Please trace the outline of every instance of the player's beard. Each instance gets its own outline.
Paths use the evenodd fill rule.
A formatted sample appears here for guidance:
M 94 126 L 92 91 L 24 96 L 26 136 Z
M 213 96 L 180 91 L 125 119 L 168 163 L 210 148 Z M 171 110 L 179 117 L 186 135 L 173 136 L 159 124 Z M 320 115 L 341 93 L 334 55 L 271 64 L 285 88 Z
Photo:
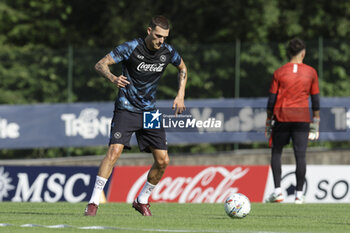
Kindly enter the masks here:
M 162 44 L 160 43 L 156 43 L 158 42 L 154 43 L 154 48 L 155 50 L 159 50 Z

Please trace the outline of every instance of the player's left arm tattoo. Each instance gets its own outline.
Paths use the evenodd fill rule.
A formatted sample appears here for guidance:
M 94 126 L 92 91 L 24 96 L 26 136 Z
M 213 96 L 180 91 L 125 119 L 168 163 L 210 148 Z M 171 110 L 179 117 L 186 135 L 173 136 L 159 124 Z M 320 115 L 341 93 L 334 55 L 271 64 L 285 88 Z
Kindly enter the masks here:
M 181 84 L 187 80 L 187 72 L 184 68 L 184 70 L 180 70 L 178 74 L 179 88 L 181 85 Z
M 184 101 L 185 93 L 185 88 L 187 80 L 187 69 L 182 59 L 181 60 L 180 65 L 177 67 L 179 71 L 178 75 L 179 83 L 179 87 L 177 95 L 175 98 L 172 109 L 175 109 L 175 115 L 180 114 L 186 109 Z
M 178 92 L 178 96 L 184 97 L 185 95 L 185 88 L 187 81 L 187 70 L 186 66 L 183 61 L 182 59 L 181 62 L 179 66 L 178 67 L 179 71 L 178 76 L 179 88 Z

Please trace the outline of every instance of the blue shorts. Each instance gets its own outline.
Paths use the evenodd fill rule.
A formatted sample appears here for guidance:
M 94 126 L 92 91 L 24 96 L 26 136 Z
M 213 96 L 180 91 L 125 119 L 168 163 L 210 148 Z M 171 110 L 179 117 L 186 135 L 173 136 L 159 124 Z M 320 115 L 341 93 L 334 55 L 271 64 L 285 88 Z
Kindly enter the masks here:
M 143 114 L 139 113 L 131 112 L 126 110 L 116 109 L 113 116 L 111 127 L 111 132 L 110 136 L 109 145 L 114 144 L 123 144 L 125 149 L 130 149 L 130 142 L 132 134 L 135 133 L 138 144 L 140 151 L 147 152 L 151 152 L 150 148 L 163 150 L 167 150 L 167 144 L 165 132 L 164 128 L 162 127 L 159 129 L 143 129 Z

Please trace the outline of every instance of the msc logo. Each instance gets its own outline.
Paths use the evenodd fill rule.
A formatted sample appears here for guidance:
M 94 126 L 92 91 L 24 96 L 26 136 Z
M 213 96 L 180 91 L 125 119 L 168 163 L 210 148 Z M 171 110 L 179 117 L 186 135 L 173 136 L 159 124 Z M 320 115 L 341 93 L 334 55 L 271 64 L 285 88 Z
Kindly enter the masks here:
M 159 129 L 161 126 L 161 112 L 160 114 L 158 109 L 157 111 L 145 112 L 143 114 L 143 128 L 146 129 Z

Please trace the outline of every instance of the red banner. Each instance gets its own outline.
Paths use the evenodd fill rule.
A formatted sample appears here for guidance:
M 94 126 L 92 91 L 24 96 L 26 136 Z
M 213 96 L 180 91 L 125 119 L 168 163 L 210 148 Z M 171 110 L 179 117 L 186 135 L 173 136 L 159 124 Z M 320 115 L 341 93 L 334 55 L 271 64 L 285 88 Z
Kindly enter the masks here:
M 149 200 L 151 202 L 167 202 L 190 203 L 222 203 L 231 193 L 243 193 L 249 198 L 251 202 L 262 202 L 268 175 L 269 166 L 169 166 L 166 170 L 161 180 L 153 191 Z M 111 178 L 107 201 L 112 202 L 126 202 L 131 203 L 137 196 L 147 179 L 147 176 L 150 166 L 123 166 L 121 167 L 116 167 Z

